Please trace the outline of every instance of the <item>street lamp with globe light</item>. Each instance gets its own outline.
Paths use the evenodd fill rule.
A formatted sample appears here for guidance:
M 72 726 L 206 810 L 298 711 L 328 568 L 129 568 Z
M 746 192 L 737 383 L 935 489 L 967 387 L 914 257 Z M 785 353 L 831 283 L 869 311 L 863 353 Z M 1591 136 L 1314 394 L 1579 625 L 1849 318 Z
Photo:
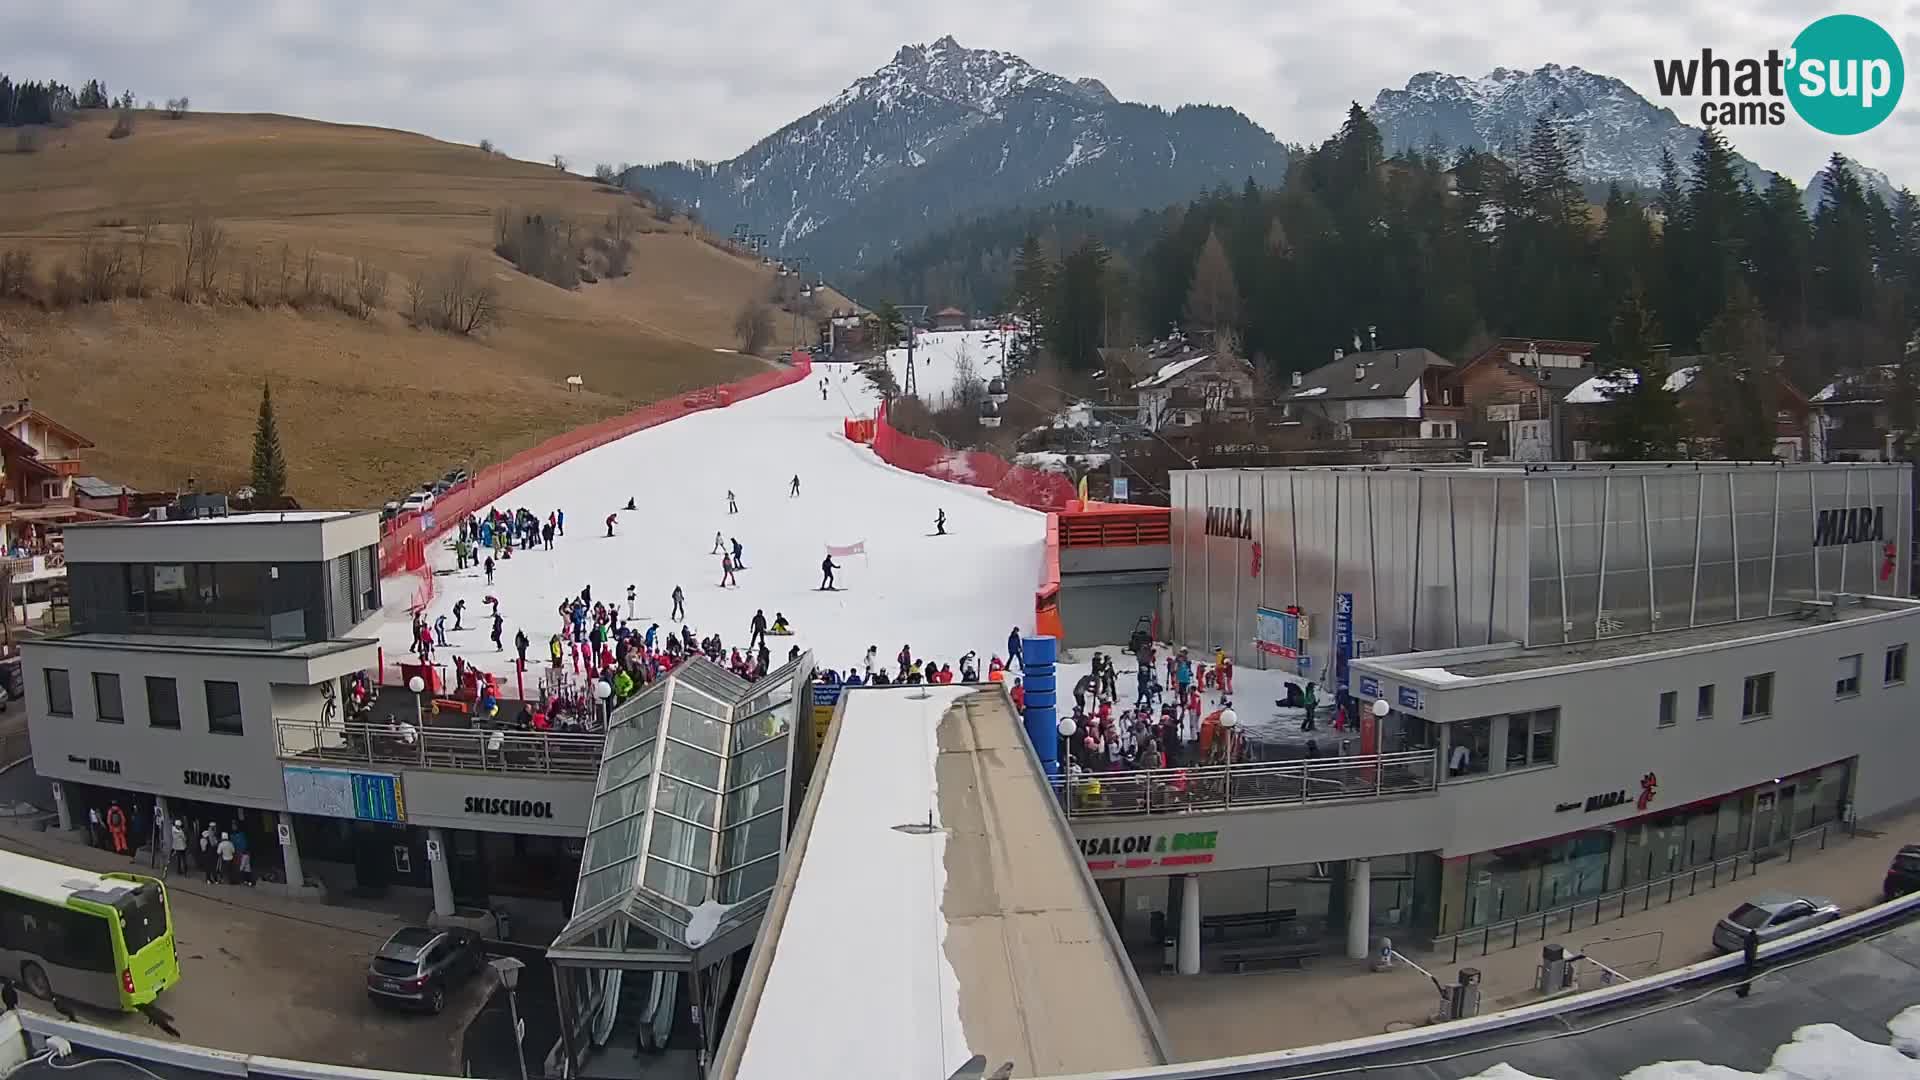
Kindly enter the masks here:
M 1059 765 L 1061 769 L 1062 781 L 1061 786 L 1063 805 L 1070 803 L 1072 737 L 1076 730 L 1076 724 L 1070 716 L 1063 716 L 1058 719 L 1056 726 L 1060 739 Z
M 424 713 L 421 696 L 426 686 L 425 681 L 419 674 L 408 677 L 406 687 L 414 694 L 416 701 L 416 726 L 424 725 Z
M 1237 713 L 1228 704 L 1222 711 L 1219 717 L 1219 723 L 1225 734 L 1226 765 L 1225 776 L 1225 802 L 1231 804 L 1231 772 L 1235 754 L 1235 740 L 1238 723 Z
M 600 721 L 602 729 L 605 729 L 607 720 L 606 711 L 608 707 L 607 702 L 612 693 L 612 688 L 608 682 L 603 679 L 595 679 L 592 685 L 592 693 L 600 709 Z

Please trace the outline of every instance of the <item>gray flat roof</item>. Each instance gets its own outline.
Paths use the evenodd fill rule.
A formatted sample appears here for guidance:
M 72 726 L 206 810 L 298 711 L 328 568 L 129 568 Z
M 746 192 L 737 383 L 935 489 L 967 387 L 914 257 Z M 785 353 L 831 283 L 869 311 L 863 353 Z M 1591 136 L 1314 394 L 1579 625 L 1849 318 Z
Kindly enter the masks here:
M 1537 463 L 1491 462 L 1479 468 L 1465 463 L 1405 464 L 1370 464 L 1194 469 L 1173 472 L 1254 472 L 1294 470 L 1313 471 L 1420 473 L 1460 477 L 1537 476 L 1541 478 L 1612 475 L 1619 477 L 1657 476 L 1678 473 L 1778 470 L 1789 472 L 1852 470 L 1898 470 L 1912 467 L 1906 462 L 1743 462 L 1706 460 L 1666 462 L 1543 462 Z
M 297 511 L 266 511 L 228 514 L 224 516 L 192 517 L 153 521 L 146 520 L 80 523 L 66 528 L 102 529 L 117 528 L 142 528 L 158 526 L 219 526 L 316 523 L 346 518 L 362 514 L 376 514 L 375 510 L 301 510 Z
M 279 658 L 316 658 L 363 647 L 376 647 L 381 643 L 373 638 L 331 639 L 314 642 L 278 642 L 241 638 L 182 635 L 115 634 L 109 633 L 75 633 L 21 641 L 23 647 L 56 645 L 176 653 L 212 653 L 239 656 L 269 656 Z
M 985 1056 L 989 1072 L 1010 1061 L 1016 1076 L 1071 1074 L 1161 1064 L 1165 1053 L 1150 1008 L 1136 980 L 1005 692 L 997 688 L 906 686 L 845 691 L 737 1001 L 714 1075 L 732 1080 L 948 1076 L 973 1053 Z

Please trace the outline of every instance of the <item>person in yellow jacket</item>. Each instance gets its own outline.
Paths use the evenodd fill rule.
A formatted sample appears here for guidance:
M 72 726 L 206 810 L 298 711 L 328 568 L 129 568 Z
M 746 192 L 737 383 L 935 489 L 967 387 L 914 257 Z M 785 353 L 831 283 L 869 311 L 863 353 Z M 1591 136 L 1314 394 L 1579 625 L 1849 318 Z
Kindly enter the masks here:
M 634 691 L 634 683 L 632 677 L 626 670 L 622 669 L 616 675 L 613 681 L 613 690 L 616 701 L 624 701 Z
M 563 658 L 563 647 L 560 635 L 556 634 L 550 637 L 549 648 L 551 661 L 554 667 L 558 668 L 562 666 Z

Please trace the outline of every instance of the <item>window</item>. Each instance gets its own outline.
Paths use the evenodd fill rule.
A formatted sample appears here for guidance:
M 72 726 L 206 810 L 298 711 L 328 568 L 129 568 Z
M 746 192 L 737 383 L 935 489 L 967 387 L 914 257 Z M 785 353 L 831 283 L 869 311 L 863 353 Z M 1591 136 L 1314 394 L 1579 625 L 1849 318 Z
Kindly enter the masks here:
M 1835 698 L 1846 698 L 1858 696 L 1860 689 L 1860 681 L 1862 666 L 1862 657 L 1859 653 L 1840 658 L 1835 685 Z
M 1903 684 L 1906 679 L 1907 645 L 1902 644 L 1889 647 L 1885 652 L 1883 671 L 1883 682 L 1887 685 Z
M 1715 702 L 1715 687 L 1712 683 L 1699 686 L 1697 693 L 1696 720 L 1709 720 L 1713 717 Z
M 72 702 L 68 670 L 47 668 L 44 672 L 49 715 L 68 717 L 72 716 Z
M 144 679 L 150 727 L 179 730 L 181 726 L 176 681 L 170 677 L 149 676 Z
M 93 690 L 96 701 L 96 715 L 99 722 L 124 723 L 125 718 L 120 689 L 120 678 L 116 673 L 92 673 Z
M 1759 719 L 1770 715 L 1773 680 L 1773 673 L 1765 673 L 1747 677 L 1744 684 L 1742 714 L 1742 721 Z
M 1441 388 L 1441 403 L 1444 405 L 1450 405 L 1454 404 L 1454 390 L 1451 388 Z
M 221 681 L 206 681 L 204 686 L 210 732 L 239 735 L 243 733 L 240 696 L 237 683 Z
M 1507 753 L 1507 769 L 1515 769 L 1554 764 L 1557 742 L 1558 709 L 1544 709 L 1528 713 L 1513 713 L 1508 718 Z
M 1669 691 L 1660 694 L 1659 698 L 1658 719 L 1658 726 L 1663 728 L 1673 726 L 1677 721 L 1677 692 Z

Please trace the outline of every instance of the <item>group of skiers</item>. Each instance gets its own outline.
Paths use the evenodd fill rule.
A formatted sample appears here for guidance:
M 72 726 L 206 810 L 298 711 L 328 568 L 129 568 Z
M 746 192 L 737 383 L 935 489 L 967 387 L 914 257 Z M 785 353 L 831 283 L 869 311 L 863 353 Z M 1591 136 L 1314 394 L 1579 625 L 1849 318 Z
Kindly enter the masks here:
M 1246 750 L 1242 733 L 1222 729 L 1218 719 L 1231 705 L 1233 664 L 1223 648 L 1216 648 L 1212 665 L 1194 661 L 1187 648 L 1170 651 L 1165 658 L 1166 682 L 1158 677 L 1157 644 L 1141 635 L 1134 640 L 1135 693 L 1132 705 L 1121 706 L 1118 673 L 1113 658 L 1096 653 L 1089 672 L 1073 684 L 1073 734 L 1068 738 L 1071 763 L 1080 770 L 1100 772 L 1175 767 L 1244 758 Z M 1214 691 L 1215 699 L 1210 712 L 1203 691 Z

